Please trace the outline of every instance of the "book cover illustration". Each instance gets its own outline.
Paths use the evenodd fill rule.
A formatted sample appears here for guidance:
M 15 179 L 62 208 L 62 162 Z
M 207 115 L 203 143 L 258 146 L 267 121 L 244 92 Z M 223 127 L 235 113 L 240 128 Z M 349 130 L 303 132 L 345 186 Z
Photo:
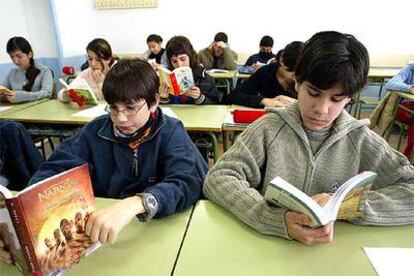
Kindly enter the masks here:
M 90 239 L 85 233 L 85 227 L 88 217 L 94 209 L 95 201 L 87 165 L 83 165 L 40 182 L 28 188 L 14 198 L 5 200 L 19 237 L 21 247 L 24 255 L 29 273 L 39 272 L 43 275 L 56 275 L 80 261 L 81 258 L 95 250 L 100 245 L 97 243 L 93 244 Z M 19 214 L 18 207 L 22 211 L 19 217 L 20 222 L 13 221 L 13 214 L 15 210 Z M 22 227 L 25 223 L 25 232 L 19 232 L 17 227 Z M 21 254 L 17 251 L 17 257 Z M 13 205 L 21 205 L 19 207 Z
M 177 96 L 182 94 L 186 91 L 192 88 L 195 84 L 191 68 L 186 66 L 182 66 L 171 71 L 165 68 L 160 67 L 157 71 L 160 79 L 160 83 L 166 83 L 170 89 L 170 95 Z
M 92 89 L 86 81 L 82 78 L 76 78 L 76 79 L 72 81 L 69 85 L 62 79 L 60 79 L 61 84 L 63 85 L 68 92 L 68 94 L 72 101 L 75 102 L 81 107 L 85 105 L 96 105 L 99 103 Z

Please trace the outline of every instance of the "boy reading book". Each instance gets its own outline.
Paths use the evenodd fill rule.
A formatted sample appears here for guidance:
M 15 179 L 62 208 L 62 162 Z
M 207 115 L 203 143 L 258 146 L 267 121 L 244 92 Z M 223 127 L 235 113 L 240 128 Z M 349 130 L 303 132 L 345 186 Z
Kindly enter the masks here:
M 182 70 L 183 67 L 188 73 L 184 74 L 187 78 L 185 87 L 181 87 L 179 94 L 175 93 L 166 82 L 162 80 L 159 91 L 161 103 L 186 104 L 203 104 L 220 103 L 222 96 L 216 87 L 214 80 L 206 73 L 204 68 L 200 65 L 197 54 L 189 40 L 183 36 L 175 36 L 168 41 L 166 48 L 167 55 L 169 63 L 169 69 L 175 72 Z M 188 68 L 191 68 L 191 76 Z
M 92 213 L 87 221 L 85 232 L 94 241 L 105 243 L 113 243 L 124 226 L 137 216 L 141 221 L 146 221 L 154 217 L 161 218 L 181 211 L 191 206 L 200 196 L 204 177 L 207 171 L 207 165 L 188 135 L 181 122 L 173 118 L 164 115 L 158 106 L 159 98 L 158 92 L 159 80 L 155 72 L 147 62 L 135 59 L 133 60 L 122 60 L 113 66 L 106 76 L 103 88 L 103 95 L 108 104 L 108 114 L 97 118 L 85 126 L 73 137 L 63 142 L 33 176 L 30 182 L 35 183 L 53 175 L 85 163 L 89 166 L 95 196 L 121 199 L 115 204 Z M 0 256 L 8 255 L 3 251 Z
M 368 128 L 369 122 L 365 120 L 356 120 L 344 110 L 353 95 L 362 89 L 366 83 L 369 66 L 368 52 L 361 42 L 351 35 L 329 31 L 315 34 L 306 42 L 295 69 L 298 102 L 284 109 L 275 109 L 252 124 L 239 136 L 232 148 L 225 153 L 209 172 L 205 180 L 204 193 L 206 197 L 227 209 L 244 222 L 261 233 L 295 240 L 308 245 L 328 243 L 332 241 L 334 229 L 332 222 L 320 227 L 312 228 L 312 220 L 308 216 L 282 207 L 269 204 L 264 197 L 269 182 L 278 175 L 312 198 L 323 207 L 328 202 L 334 192 L 348 179 L 363 171 L 372 171 L 378 174 L 370 190 L 362 192 L 349 208 L 350 214 L 346 219 L 356 224 L 375 225 L 401 225 L 414 223 L 414 168 L 404 156 L 390 147 L 385 140 Z

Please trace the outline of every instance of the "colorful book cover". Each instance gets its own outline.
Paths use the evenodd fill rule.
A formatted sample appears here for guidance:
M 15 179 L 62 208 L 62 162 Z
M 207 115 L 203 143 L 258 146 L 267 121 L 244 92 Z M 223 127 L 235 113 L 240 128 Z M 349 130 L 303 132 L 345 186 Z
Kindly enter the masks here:
M 16 251 L 12 253 L 17 263 L 21 263 L 22 255 L 25 260 L 24 274 L 56 275 L 61 273 L 73 265 L 79 262 L 81 258 L 95 250 L 100 244 L 93 244 L 90 239 L 85 233 L 85 226 L 88 217 L 94 209 L 95 202 L 90 178 L 87 165 L 83 165 L 62 173 L 40 182 L 23 191 L 16 196 L 5 200 L 8 210 L 19 240 L 19 246 L 10 245 Z
M 84 79 L 79 77 L 72 81 L 69 85 L 62 79 L 60 79 L 61 84 L 63 85 L 68 92 L 70 98 L 80 106 L 89 105 L 96 105 L 99 103 L 92 89 L 89 85 Z
M 170 94 L 176 96 L 183 94 L 186 91 L 190 89 L 194 86 L 194 80 L 191 68 L 186 66 L 185 66 L 174 69 L 171 73 L 171 71 L 165 68 L 160 67 L 157 71 L 160 79 L 160 83 L 166 83 L 170 89 Z

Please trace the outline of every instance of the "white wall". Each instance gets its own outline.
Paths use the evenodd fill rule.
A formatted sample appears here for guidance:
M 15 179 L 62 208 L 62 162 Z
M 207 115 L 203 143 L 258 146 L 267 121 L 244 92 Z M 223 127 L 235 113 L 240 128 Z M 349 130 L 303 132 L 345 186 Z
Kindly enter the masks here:
M 143 52 L 146 48 L 145 39 L 149 33 L 159 33 L 166 42 L 172 35 L 181 34 L 188 36 L 197 50 L 208 45 L 216 32 L 223 31 L 228 34 L 232 48 L 239 52 L 257 52 L 259 38 L 266 33 L 274 36 L 276 49 L 281 48 L 292 40 L 307 40 L 313 33 L 323 30 L 336 30 L 353 34 L 364 43 L 372 54 L 414 54 L 414 37 L 412 33 L 412 9 L 408 8 L 406 0 L 383 1 L 343 0 L 305 0 L 287 1 L 265 0 L 252 1 L 196 0 L 159 0 L 158 8 L 146 9 L 95 10 L 92 5 L 92 0 L 54 0 L 55 4 L 64 57 L 84 54 L 86 44 L 95 37 L 102 37 L 107 39 L 113 47 L 115 52 Z
M 36 58 L 57 58 L 57 50 L 54 35 L 52 20 L 50 13 L 49 2 L 48 0 L 0 0 L 0 9 L 2 13 L 0 21 L 0 63 L 9 63 L 10 61 L 8 54 L 6 52 L 6 44 L 9 38 L 16 36 L 23 36 L 29 41 L 33 49 Z

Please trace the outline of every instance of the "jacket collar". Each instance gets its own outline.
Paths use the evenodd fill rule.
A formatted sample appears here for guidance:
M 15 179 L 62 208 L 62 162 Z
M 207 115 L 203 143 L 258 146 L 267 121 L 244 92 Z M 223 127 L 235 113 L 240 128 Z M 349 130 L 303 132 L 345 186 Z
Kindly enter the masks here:
M 356 129 L 370 125 L 369 119 L 358 120 L 353 117 L 345 110 L 343 110 L 338 117 L 335 122 L 333 126 L 333 130 L 331 135 L 326 141 L 323 146 L 323 148 L 329 147 L 332 144 L 350 132 Z M 307 141 L 307 136 L 303 127 L 299 109 L 297 102 L 286 108 L 269 108 L 265 110 L 276 114 L 292 128 L 302 140 Z
M 98 137 L 115 143 L 119 143 L 116 138 L 113 132 L 113 123 L 109 115 L 105 115 L 104 121 L 102 125 L 99 129 L 97 133 Z M 152 139 L 161 129 L 166 123 L 166 118 L 162 111 L 160 107 L 158 107 L 156 113 L 157 114 L 156 119 L 157 120 L 156 124 L 156 128 L 154 132 L 143 140 L 142 143 L 144 143 Z

